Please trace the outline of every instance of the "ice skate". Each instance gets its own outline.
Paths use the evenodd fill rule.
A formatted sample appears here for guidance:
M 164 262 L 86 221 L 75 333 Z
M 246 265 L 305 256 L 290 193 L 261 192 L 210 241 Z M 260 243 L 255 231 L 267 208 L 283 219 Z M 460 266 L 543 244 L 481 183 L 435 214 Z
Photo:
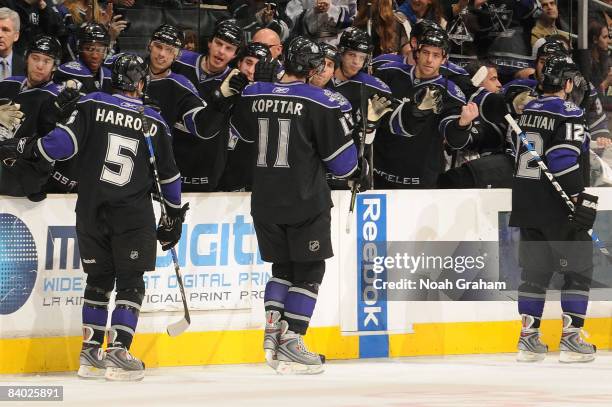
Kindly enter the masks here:
M 293 332 L 288 330 L 288 324 L 284 319 L 281 323 L 281 332 L 279 344 L 277 352 L 278 364 L 276 370 L 278 374 L 286 375 L 289 374 L 318 374 L 324 371 L 320 355 L 310 352 L 304 344 L 302 335 Z
M 132 355 L 130 353 L 125 347 L 119 346 L 108 347 L 106 353 L 106 366 L 105 379 L 113 381 L 138 381 L 144 379 L 144 374 L 145 366 L 143 362 Z
M 272 369 L 278 368 L 277 351 L 279 345 L 281 330 L 281 324 L 280 320 L 281 316 L 280 312 L 276 311 L 266 311 L 266 319 L 265 332 L 263 346 L 265 354 L 266 362 Z
M 517 361 L 522 362 L 535 362 L 542 361 L 545 357 L 548 350 L 548 346 L 540 341 L 540 328 L 532 328 L 535 321 L 535 317 L 524 314 L 522 316 L 522 327 L 518 344 L 518 348 Z
M 594 360 L 596 351 L 596 346 L 592 344 L 588 343 L 583 340 L 582 335 L 588 338 L 588 334 L 582 328 L 578 328 L 571 325 L 572 321 L 572 317 L 566 314 L 562 314 L 563 324 L 563 329 L 560 344 L 560 362 L 565 363 L 579 363 L 590 362 Z
M 105 361 L 105 352 L 101 347 L 95 346 L 91 346 L 89 347 L 84 347 L 80 353 L 80 366 L 77 374 L 79 378 L 88 379 L 104 378 L 106 366 Z

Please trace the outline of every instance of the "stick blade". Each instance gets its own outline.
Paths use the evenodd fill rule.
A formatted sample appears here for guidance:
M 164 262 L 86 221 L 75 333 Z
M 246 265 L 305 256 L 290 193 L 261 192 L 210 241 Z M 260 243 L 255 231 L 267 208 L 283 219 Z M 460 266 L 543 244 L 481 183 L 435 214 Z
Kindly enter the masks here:
M 190 326 L 190 322 L 187 318 L 182 318 L 182 319 L 178 321 L 167 326 L 167 332 L 169 336 L 174 337 L 179 335 L 186 331 L 189 327 Z

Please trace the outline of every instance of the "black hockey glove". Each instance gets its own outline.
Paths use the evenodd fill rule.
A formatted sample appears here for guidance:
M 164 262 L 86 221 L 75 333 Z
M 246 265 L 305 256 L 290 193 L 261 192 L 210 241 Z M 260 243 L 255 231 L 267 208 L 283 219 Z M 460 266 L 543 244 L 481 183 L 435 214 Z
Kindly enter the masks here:
M 276 60 L 272 60 L 268 61 L 264 59 L 260 59 L 255 67 L 254 76 L 254 82 L 274 82 L 276 78 L 276 71 L 278 67 L 278 64 Z
M 577 202 L 575 206 L 575 210 L 570 219 L 574 226 L 579 230 L 588 230 L 592 229 L 596 219 L 598 196 L 591 195 L 583 192 L 578 195 Z
M 29 137 L 31 138 L 24 137 L 22 138 L 13 138 L 0 142 L 0 160 L 7 166 L 11 167 L 18 158 L 30 161 L 35 161 L 39 158 L 38 149 L 36 145 L 37 138 Z
M 412 100 L 412 108 L 411 110 L 414 117 L 423 117 L 428 116 L 431 114 L 437 114 L 442 111 L 443 99 L 442 92 L 438 87 L 426 85 L 417 90 Z
M 157 230 L 157 239 L 160 243 L 164 251 L 170 250 L 172 248 L 178 243 L 181 237 L 182 229 L 182 224 L 185 218 L 185 215 L 189 208 L 189 203 L 186 203 L 182 208 L 178 209 L 167 207 L 167 217 L 164 219 L 160 219 Z
M 361 157 L 359 160 L 359 165 L 355 172 L 350 176 L 349 175 L 348 184 L 351 189 L 356 188 L 358 193 L 368 191 L 371 187 L 371 180 L 369 174 L 369 166 L 366 157 Z
M 56 99 L 54 103 L 58 113 L 58 120 L 61 121 L 69 117 L 76 108 L 76 104 L 82 95 L 79 91 L 82 85 L 79 81 L 70 80 L 66 82 L 63 90 L 59 94 Z
M 232 107 L 235 100 L 234 96 L 239 95 L 242 91 L 249 83 L 248 78 L 237 69 L 233 69 L 226 77 L 217 90 L 213 91 L 212 102 L 218 111 L 223 112 L 228 112 Z

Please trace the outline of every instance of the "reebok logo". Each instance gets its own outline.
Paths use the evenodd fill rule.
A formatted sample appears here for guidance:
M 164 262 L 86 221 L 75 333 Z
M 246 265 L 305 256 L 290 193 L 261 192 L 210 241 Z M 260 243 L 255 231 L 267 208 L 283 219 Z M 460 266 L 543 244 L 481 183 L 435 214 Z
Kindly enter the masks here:
M 96 260 L 94 259 L 82 259 L 82 262 L 86 264 L 96 264 Z

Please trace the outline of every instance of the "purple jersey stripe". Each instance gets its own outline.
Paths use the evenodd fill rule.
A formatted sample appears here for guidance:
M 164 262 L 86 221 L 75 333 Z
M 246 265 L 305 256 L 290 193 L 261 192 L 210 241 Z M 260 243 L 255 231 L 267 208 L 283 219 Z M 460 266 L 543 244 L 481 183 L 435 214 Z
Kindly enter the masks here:
M 549 168 L 552 173 L 560 172 L 569 168 L 576 165 L 578 158 L 578 154 L 575 150 L 564 148 L 557 148 L 557 149 L 550 151 L 546 156 Z
M 55 128 L 42 139 L 42 145 L 44 149 L 44 153 L 51 158 L 55 160 L 59 160 L 67 158 L 73 155 L 75 151 L 75 147 L 72 139 L 66 131 L 60 128 Z
M 175 205 L 180 206 L 181 202 L 181 181 L 179 177 L 177 179 L 167 184 L 162 184 L 161 186 L 162 192 L 164 199 Z
M 335 157 L 325 163 L 329 171 L 334 175 L 338 177 L 346 176 L 356 167 L 357 163 L 357 151 L 354 144 L 348 147 Z

